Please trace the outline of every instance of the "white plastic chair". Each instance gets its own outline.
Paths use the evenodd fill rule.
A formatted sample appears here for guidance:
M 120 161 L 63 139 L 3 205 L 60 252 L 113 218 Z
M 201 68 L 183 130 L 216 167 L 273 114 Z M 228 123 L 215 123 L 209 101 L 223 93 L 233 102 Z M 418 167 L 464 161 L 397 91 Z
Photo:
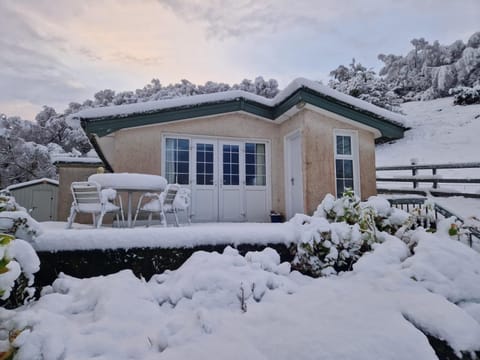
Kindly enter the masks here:
M 177 211 L 185 209 L 187 212 L 186 216 L 188 224 L 190 224 L 190 220 L 188 210 L 189 200 L 184 200 L 184 204 L 182 207 L 178 206 L 179 198 L 182 194 L 189 193 L 188 189 L 181 188 L 179 184 L 168 184 L 165 191 L 160 194 L 152 193 L 147 193 L 142 195 L 139 200 L 136 211 L 133 223 L 135 223 L 140 212 L 144 212 L 148 213 L 147 227 L 150 226 L 153 214 L 158 213 L 160 216 L 160 220 L 163 226 L 168 226 L 166 214 L 174 214 L 174 225 L 178 227 L 179 225 Z M 148 201 L 144 203 L 145 200 L 149 200 Z
M 102 224 L 104 215 L 107 213 L 115 213 L 116 215 L 117 223 L 119 220 L 119 214 L 121 214 L 122 224 L 124 224 L 123 206 L 122 205 L 121 198 L 119 198 L 119 206 L 118 206 L 109 201 L 114 200 L 116 196 L 116 191 L 112 189 L 104 189 L 103 191 L 98 183 L 91 181 L 89 182 L 73 182 L 71 185 L 71 189 L 73 200 L 67 226 L 68 230 L 71 228 L 77 213 L 88 213 L 92 214 L 93 224 L 96 228 L 100 228 Z

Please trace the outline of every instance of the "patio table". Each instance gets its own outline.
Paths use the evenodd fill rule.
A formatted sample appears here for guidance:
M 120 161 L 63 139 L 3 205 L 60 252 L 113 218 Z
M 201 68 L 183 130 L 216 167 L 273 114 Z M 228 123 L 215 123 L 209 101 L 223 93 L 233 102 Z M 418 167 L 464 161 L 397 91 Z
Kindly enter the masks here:
M 127 225 L 130 229 L 132 226 L 132 196 L 133 192 L 162 192 L 167 187 L 167 181 L 163 176 L 146 174 L 132 173 L 108 173 L 106 174 L 96 174 L 89 176 L 88 181 L 93 181 L 98 183 L 102 188 L 111 188 L 120 191 L 127 192 Z

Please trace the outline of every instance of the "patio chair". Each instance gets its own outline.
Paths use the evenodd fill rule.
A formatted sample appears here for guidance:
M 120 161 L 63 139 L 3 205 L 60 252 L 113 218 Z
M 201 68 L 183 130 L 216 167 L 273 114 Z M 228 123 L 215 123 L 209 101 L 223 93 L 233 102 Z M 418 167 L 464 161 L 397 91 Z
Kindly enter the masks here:
M 115 213 L 117 222 L 119 222 L 119 213 L 124 224 L 123 208 L 121 198 L 119 198 L 119 207 L 110 201 L 116 199 L 116 191 L 112 189 L 103 189 L 103 191 L 98 183 L 91 181 L 85 182 L 73 182 L 71 185 L 71 191 L 73 196 L 73 200 L 70 213 L 68 220 L 67 229 L 71 228 L 77 213 L 88 213 L 92 214 L 94 228 L 100 228 L 102 224 L 104 215 L 107 213 Z
M 174 214 L 174 226 L 178 227 L 179 225 L 177 211 L 185 209 L 188 224 L 190 224 L 190 220 L 188 212 L 186 208 L 188 208 L 188 202 L 186 206 L 180 207 L 176 204 L 180 195 L 189 189 L 182 189 L 179 184 L 168 184 L 165 191 L 160 194 L 152 193 L 147 193 L 142 195 L 139 200 L 133 223 L 135 224 L 136 221 L 140 212 L 144 212 L 148 213 L 147 227 L 150 226 L 153 214 L 158 213 L 160 217 L 161 224 L 166 227 L 168 224 L 166 214 Z

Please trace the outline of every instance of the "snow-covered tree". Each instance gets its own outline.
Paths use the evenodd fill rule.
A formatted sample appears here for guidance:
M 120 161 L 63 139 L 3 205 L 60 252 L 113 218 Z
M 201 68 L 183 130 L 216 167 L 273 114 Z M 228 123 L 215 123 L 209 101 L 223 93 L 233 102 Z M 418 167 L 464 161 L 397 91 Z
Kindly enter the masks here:
M 431 44 L 423 38 L 412 40 L 413 49 L 404 56 L 379 54 L 378 58 L 385 64 L 379 73 L 385 80 L 393 91 L 407 101 L 412 100 L 429 99 L 448 96 L 450 89 L 459 86 L 471 87 L 477 84 L 480 78 L 480 31 L 470 37 L 466 44 L 458 40 L 449 45 L 441 45 L 437 40 Z
M 8 185 L 43 177 L 52 178 L 56 178 L 56 168 L 52 165 L 47 147 L 33 142 L 29 142 L 25 141 L 21 138 L 0 135 L 0 188 L 4 188 Z
M 82 130 L 72 128 L 67 122 L 65 114 L 57 114 L 54 109 L 46 106 L 43 109 L 36 117 L 37 122 L 40 127 L 38 135 L 34 140 L 38 143 L 46 146 L 50 143 L 54 143 L 60 145 L 66 152 L 70 152 L 75 149 L 84 154 L 91 149 L 89 142 Z M 100 104 L 102 97 L 98 95 L 99 103 Z
M 106 106 L 111 105 L 115 96 L 115 91 L 114 91 L 110 89 L 106 89 L 98 92 L 94 94 L 95 104 L 99 106 Z
M 13 184 L 43 177 L 56 178 L 56 170 L 51 162 L 50 155 L 54 153 L 62 153 L 74 151 L 85 153 L 89 151 L 91 147 L 83 131 L 73 128 L 67 124 L 64 114 L 57 114 L 52 107 L 45 107 L 36 117 L 36 122 L 23 120 L 18 117 L 1 117 L 0 122 L 0 189 Z
M 336 69 L 331 71 L 330 75 L 333 79 L 329 81 L 329 86 L 339 91 L 392 111 L 399 111 L 398 106 L 400 102 L 398 98 L 393 91 L 391 91 L 387 84 L 382 78 L 378 77 L 372 69 L 368 69 L 358 63 L 353 58 L 352 62 L 348 67 L 341 65 Z

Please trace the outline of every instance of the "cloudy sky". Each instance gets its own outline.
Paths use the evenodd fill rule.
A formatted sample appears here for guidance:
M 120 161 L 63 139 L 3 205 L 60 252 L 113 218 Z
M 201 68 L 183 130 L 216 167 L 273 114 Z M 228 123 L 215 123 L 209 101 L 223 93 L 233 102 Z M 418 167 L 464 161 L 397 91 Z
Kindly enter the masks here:
M 282 88 L 296 77 L 302 76 L 316 80 L 328 80 L 328 72 L 341 64 L 348 64 L 353 56 L 365 66 L 378 70 L 380 64 L 376 58 L 379 53 L 405 54 L 410 48 L 410 39 L 422 37 L 429 41 L 438 40 L 444 45 L 459 39 L 466 41 L 471 34 L 480 30 L 480 0 L 212 0 L 0 0 L 0 113 L 32 119 L 44 104 L 51 105 L 61 112 L 70 101 L 82 102 L 100 89 L 133 90 L 143 86 L 155 77 L 165 84 L 185 79 L 198 83 L 211 81 L 234 83 L 261 75 L 266 79 L 276 78 Z

